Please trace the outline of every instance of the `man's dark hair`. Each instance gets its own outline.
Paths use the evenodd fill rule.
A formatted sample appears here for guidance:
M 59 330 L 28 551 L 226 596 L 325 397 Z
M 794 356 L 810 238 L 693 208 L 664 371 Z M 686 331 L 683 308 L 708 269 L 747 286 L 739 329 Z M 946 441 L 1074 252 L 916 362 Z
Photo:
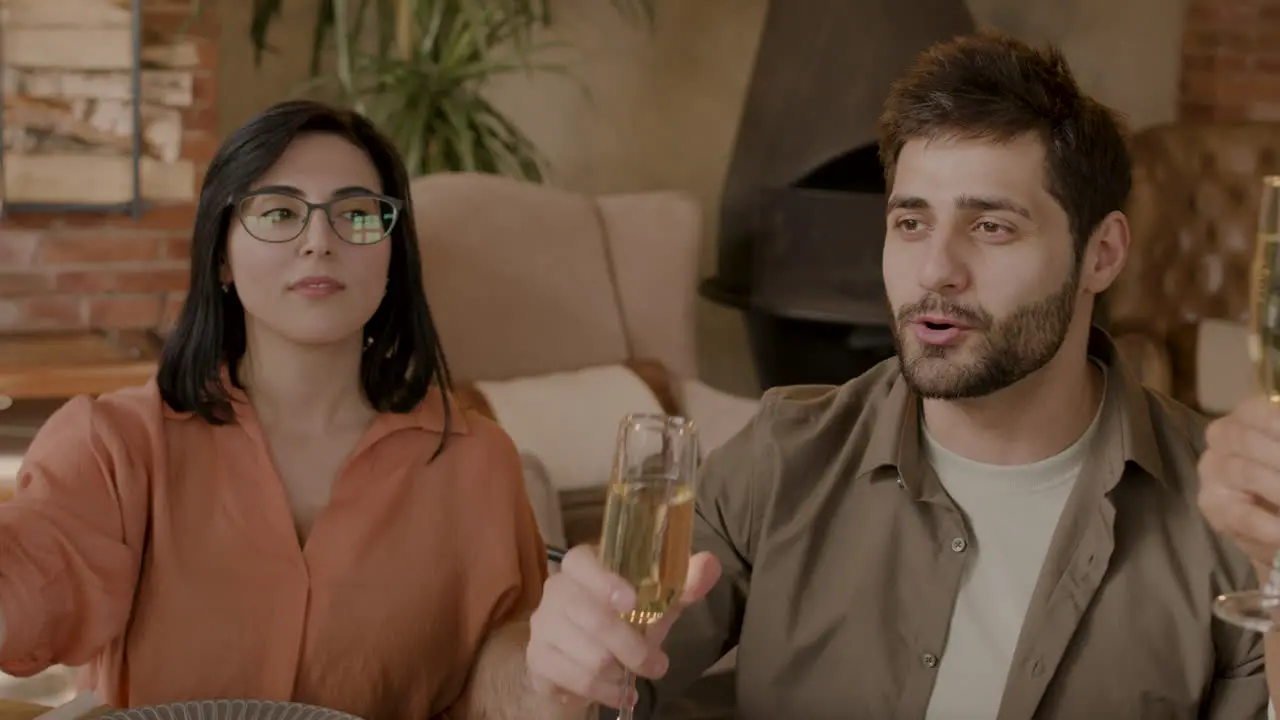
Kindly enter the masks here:
M 1058 200 L 1068 217 L 1078 259 L 1101 220 L 1111 212 L 1124 209 L 1132 186 L 1131 163 L 1123 121 L 1114 112 L 1081 92 L 1062 53 L 1054 47 L 1038 50 L 1021 41 L 993 32 L 984 32 L 931 46 L 891 87 L 880 120 L 880 156 L 890 185 L 902 147 L 911 139 L 952 137 L 1007 142 L 1032 132 L 1042 140 L 1047 155 L 1046 190 Z
M 224 292 L 219 283 L 220 267 L 225 256 L 228 231 L 234 215 L 233 202 L 274 165 L 298 136 L 314 132 L 343 138 L 362 150 L 377 170 L 385 194 L 403 201 L 403 209 L 387 240 L 392 246 L 385 297 L 363 329 L 366 340 L 360 371 L 364 395 L 378 412 L 407 413 L 418 407 L 434 383 L 444 394 L 445 436 L 450 428 L 450 374 L 423 287 L 421 264 L 407 171 L 394 146 L 370 121 L 356 112 L 309 101 L 287 101 L 269 108 L 229 135 L 212 159 L 204 180 L 195 217 L 191 252 L 190 287 L 182 311 L 162 350 L 157 379 L 162 399 L 177 412 L 193 412 L 208 423 L 221 424 L 234 420 L 230 395 L 221 378 L 224 365 L 235 388 L 241 387 L 238 366 L 246 350 L 245 310 L 236 292 Z

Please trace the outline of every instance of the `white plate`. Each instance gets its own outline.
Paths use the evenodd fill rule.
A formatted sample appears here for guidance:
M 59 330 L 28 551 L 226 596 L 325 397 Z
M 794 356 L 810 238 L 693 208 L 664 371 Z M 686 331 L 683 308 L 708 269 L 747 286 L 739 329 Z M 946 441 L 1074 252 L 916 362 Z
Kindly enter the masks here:
M 101 716 L 99 720 L 361 720 L 361 718 L 337 711 L 303 704 L 252 700 L 211 700 L 169 704 L 117 711 Z

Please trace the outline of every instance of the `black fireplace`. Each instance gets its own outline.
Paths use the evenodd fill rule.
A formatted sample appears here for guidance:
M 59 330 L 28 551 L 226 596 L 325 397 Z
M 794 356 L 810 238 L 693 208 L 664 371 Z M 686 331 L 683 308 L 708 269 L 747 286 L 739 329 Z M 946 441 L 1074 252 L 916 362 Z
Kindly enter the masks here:
M 920 51 L 932 44 L 974 30 L 965 0 L 807 0 L 806 2 L 771 2 L 722 198 L 717 274 L 703 282 L 699 291 L 709 300 L 743 310 L 760 387 L 811 383 L 840 384 L 894 354 L 881 272 L 886 187 L 874 137 L 877 116 L 890 83 Z

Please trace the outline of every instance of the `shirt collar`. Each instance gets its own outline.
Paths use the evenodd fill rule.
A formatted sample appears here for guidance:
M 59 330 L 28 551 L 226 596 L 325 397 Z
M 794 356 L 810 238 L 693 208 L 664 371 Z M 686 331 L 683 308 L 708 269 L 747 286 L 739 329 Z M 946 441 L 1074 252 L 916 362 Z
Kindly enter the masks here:
M 1131 462 L 1162 482 L 1166 481 L 1166 468 L 1157 440 L 1150 409 L 1153 398 L 1121 359 L 1113 341 L 1101 328 L 1093 327 L 1090 332 L 1088 354 L 1106 368 L 1108 380 L 1093 453 L 1115 460 L 1116 469 L 1105 490 L 1110 490 L 1119 479 L 1124 466 Z M 859 476 L 881 467 L 895 467 L 904 483 L 911 487 L 921 476 L 921 465 L 924 461 L 919 438 L 920 398 L 908 388 L 899 371 L 893 371 L 888 380 L 889 385 L 881 403 L 880 417 L 875 424 L 857 471 Z
M 380 413 L 373 426 L 371 434 L 381 435 L 402 429 L 415 428 L 439 434 L 444 434 L 446 422 L 445 401 L 446 393 L 442 393 L 439 387 L 433 385 L 424 399 L 416 408 L 403 413 L 391 412 Z M 228 370 L 224 367 L 222 371 L 222 381 L 229 394 L 237 422 L 257 424 L 253 408 L 243 390 L 234 386 L 231 382 Z M 448 396 L 448 429 L 451 434 L 468 434 L 470 430 L 467 419 L 455 396 L 450 392 Z M 165 417 L 176 419 L 186 419 L 196 417 L 194 411 L 177 412 L 166 404 L 163 409 Z

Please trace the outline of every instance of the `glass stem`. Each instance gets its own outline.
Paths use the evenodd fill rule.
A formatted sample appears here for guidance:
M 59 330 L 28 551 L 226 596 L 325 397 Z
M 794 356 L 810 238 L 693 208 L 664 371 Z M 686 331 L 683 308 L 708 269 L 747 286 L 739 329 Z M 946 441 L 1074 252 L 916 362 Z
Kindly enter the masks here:
M 635 686 L 635 677 L 630 668 L 625 667 L 622 682 L 624 690 L 624 701 L 618 710 L 618 720 L 633 720 L 634 708 L 634 702 L 627 702 L 633 699 L 638 700 L 638 693 Z M 631 624 L 642 636 L 646 634 L 648 623 L 636 623 Z M 1277 557 L 1280 558 L 1280 552 Z
M 630 669 L 624 669 L 624 674 L 622 683 L 626 691 L 623 704 L 618 710 L 618 720 L 633 720 L 634 704 L 624 701 L 630 699 L 631 695 L 635 692 L 634 675 Z

